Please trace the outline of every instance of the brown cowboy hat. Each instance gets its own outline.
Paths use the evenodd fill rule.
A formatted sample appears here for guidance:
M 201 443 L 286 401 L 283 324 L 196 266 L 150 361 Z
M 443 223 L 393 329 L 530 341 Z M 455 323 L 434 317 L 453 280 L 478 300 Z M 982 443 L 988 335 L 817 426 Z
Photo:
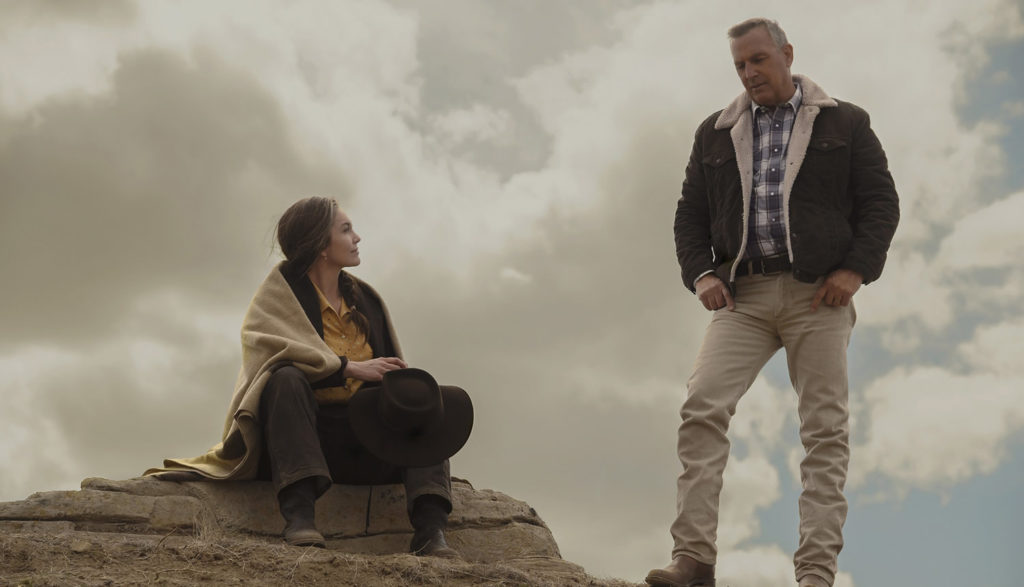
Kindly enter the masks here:
M 468 439 L 473 425 L 473 407 L 468 394 L 460 388 L 452 386 L 440 386 L 428 372 L 415 368 L 405 368 L 387 372 L 383 376 L 381 386 L 363 387 L 349 401 L 349 419 L 356 438 L 373 454 L 384 461 L 403 467 L 419 467 L 436 465 L 458 452 Z

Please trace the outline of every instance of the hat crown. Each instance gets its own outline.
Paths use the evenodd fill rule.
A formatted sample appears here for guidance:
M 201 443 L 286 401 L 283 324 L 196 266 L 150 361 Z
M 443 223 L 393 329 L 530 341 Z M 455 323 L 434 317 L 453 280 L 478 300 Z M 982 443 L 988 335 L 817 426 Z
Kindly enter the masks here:
M 349 414 L 353 431 L 357 439 L 374 455 L 384 461 L 402 467 L 424 467 L 438 464 L 458 452 L 468 439 L 473 426 L 473 406 L 468 394 L 463 389 L 453 386 L 440 386 L 428 372 L 416 368 L 402 368 L 385 373 L 380 386 L 362 387 L 349 401 Z
M 427 432 L 443 420 L 444 414 L 443 398 L 438 385 L 426 371 L 407 369 L 402 372 L 389 372 L 384 375 L 382 390 L 379 396 L 378 410 L 383 424 L 396 433 L 410 437 L 418 436 Z

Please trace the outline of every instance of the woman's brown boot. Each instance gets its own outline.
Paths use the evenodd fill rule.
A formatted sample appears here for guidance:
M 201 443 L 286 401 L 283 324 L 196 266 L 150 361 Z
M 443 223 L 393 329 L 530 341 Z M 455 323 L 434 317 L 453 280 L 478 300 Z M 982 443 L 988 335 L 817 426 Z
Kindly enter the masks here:
M 313 546 L 321 548 L 325 548 L 325 540 L 322 534 L 315 528 L 316 477 L 308 477 L 284 487 L 278 494 L 278 499 L 280 511 L 286 522 L 284 533 L 284 539 L 289 545 L 298 546 Z

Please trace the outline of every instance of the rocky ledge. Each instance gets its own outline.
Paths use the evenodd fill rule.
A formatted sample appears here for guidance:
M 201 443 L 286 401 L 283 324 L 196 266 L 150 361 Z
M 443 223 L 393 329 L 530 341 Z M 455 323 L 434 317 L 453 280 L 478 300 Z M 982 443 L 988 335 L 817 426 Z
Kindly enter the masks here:
M 36 492 L 23 501 L 0 503 L 0 581 L 4 584 L 191 584 L 197 582 L 261 584 L 408 585 L 628 585 L 620 581 L 594 579 L 577 565 L 563 560 L 550 530 L 532 507 L 497 491 L 474 489 L 467 481 L 453 480 L 453 510 L 447 535 L 450 544 L 462 553 L 465 560 L 452 562 L 419 558 L 405 554 L 412 534 L 405 509 L 403 486 L 333 486 L 317 503 L 317 525 L 327 539 L 327 550 L 286 547 L 279 537 L 283 528 L 272 486 L 266 482 L 169 482 L 146 477 L 122 481 L 91 478 L 83 480 L 80 491 Z

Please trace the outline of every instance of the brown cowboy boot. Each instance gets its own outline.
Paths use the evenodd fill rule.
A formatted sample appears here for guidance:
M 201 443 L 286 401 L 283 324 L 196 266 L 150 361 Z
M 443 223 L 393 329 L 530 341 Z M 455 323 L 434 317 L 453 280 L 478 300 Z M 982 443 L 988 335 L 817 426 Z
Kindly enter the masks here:
M 649 572 L 645 580 L 650 585 L 656 587 L 715 587 L 714 565 L 703 564 L 686 555 L 681 555 L 673 559 L 669 565 L 662 569 L 656 569 Z
M 280 511 L 286 522 L 284 533 L 284 539 L 289 545 L 298 546 L 313 546 L 321 548 L 325 548 L 325 540 L 322 534 L 315 528 L 316 477 L 308 477 L 284 487 L 278 494 L 278 499 Z
M 413 509 L 409 516 L 414 529 L 414 534 L 410 544 L 410 552 L 418 556 L 430 556 L 453 559 L 459 559 L 462 555 L 447 545 L 444 534 L 450 506 L 446 499 L 439 496 L 429 494 L 418 497 L 414 502 Z

